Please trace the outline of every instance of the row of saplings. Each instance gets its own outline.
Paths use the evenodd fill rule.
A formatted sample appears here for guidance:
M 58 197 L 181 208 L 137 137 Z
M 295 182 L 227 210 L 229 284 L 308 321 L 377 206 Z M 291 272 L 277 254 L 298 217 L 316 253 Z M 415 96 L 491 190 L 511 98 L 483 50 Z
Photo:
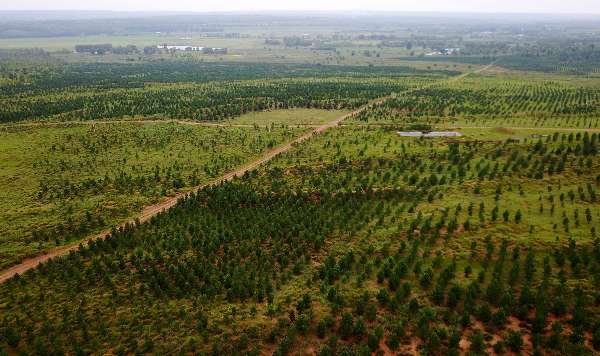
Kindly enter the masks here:
M 321 79 L 312 81 L 272 82 L 231 83 L 220 86 L 162 87 L 133 89 L 125 91 L 115 90 L 100 94 L 91 91 L 82 95 L 65 95 L 64 100 L 49 99 L 44 97 L 25 97 L 9 100 L 0 109 L 0 116 L 4 122 L 18 121 L 33 118 L 60 116 L 76 119 L 97 119 L 158 115 L 163 115 L 174 119 L 221 120 L 238 116 L 248 112 L 287 107 L 292 108 L 297 107 L 330 109 L 355 108 L 366 103 L 371 99 L 384 96 L 396 90 L 404 88 L 404 84 L 390 81 L 380 82 L 361 79 L 346 81 Z
M 294 309 L 290 310 L 288 318 L 282 318 L 266 339 L 270 342 L 278 341 L 276 354 L 288 354 L 309 332 L 321 340 L 320 355 L 346 354 L 370 354 L 387 348 L 397 351 L 417 338 L 420 352 L 424 354 L 461 354 L 461 339 L 469 340 L 468 351 L 473 354 L 486 354 L 491 347 L 498 355 L 508 350 L 517 353 L 528 347 L 535 354 L 543 354 L 550 350 L 566 354 L 591 352 L 586 343 L 588 339 L 594 349 L 600 350 L 600 322 L 593 317 L 600 301 L 600 296 L 580 288 L 572 289 L 566 285 L 568 280 L 592 279 L 600 283 L 600 245 L 597 240 L 593 246 L 578 246 L 571 240 L 568 247 L 556 249 L 553 255 L 554 262 L 546 255 L 541 269 L 537 257 L 538 252 L 528 248 L 524 263 L 520 261 L 521 247 L 516 245 L 511 252 L 505 239 L 500 244 L 499 249 L 492 239 L 485 238 L 485 254 L 481 255 L 476 246 L 472 246 L 472 263 L 481 263 L 483 268 L 477 276 L 471 277 L 472 269 L 469 263 L 464 271 L 458 271 L 456 261 L 444 266 L 440 254 L 429 260 L 431 268 L 424 268 L 425 259 L 418 254 L 424 242 L 415 238 L 409 245 L 403 243 L 392 256 L 388 250 L 373 258 L 373 247 L 358 256 L 351 251 L 337 258 L 330 255 L 316 271 L 316 281 L 321 281 L 321 295 L 330 308 L 331 314 L 319 317 L 307 305 L 311 298 L 306 294 Z M 366 265 L 368 279 L 376 275 L 381 289 L 373 294 L 366 291 L 349 276 L 361 280 Z M 458 272 L 472 280 L 465 287 L 454 281 Z M 520 328 L 506 327 L 511 316 L 526 323 Z M 500 339 L 492 342 L 490 334 L 500 334 Z M 507 277 L 504 266 L 508 263 L 512 264 Z M 475 325 L 475 321 L 482 322 L 483 328 Z M 550 281 L 557 277 L 560 283 Z M 532 283 L 540 286 L 533 290 Z
M 95 345 L 119 337 L 111 333 L 118 322 L 137 319 L 136 306 L 144 305 L 153 310 L 169 299 L 186 300 L 199 298 L 204 301 L 227 300 L 234 302 L 263 303 L 272 301 L 274 292 L 296 275 L 302 273 L 307 263 L 307 255 L 322 248 L 325 239 L 335 231 L 351 226 L 358 231 L 375 214 L 378 201 L 362 193 L 316 196 L 308 194 L 259 194 L 249 186 L 227 183 L 217 187 L 208 188 L 181 201 L 172 209 L 139 226 L 128 226 L 112 233 L 108 238 L 94 242 L 67 257 L 46 263 L 35 270 L 0 287 L 1 312 L 3 316 L 2 345 L 10 350 L 39 351 L 75 350 L 53 338 L 62 335 L 65 328 L 75 332 L 71 344 L 89 350 Z M 71 305 L 82 300 L 92 300 L 95 322 L 81 322 L 74 318 L 42 312 L 58 305 Z M 118 320 L 114 320 L 109 301 L 114 301 L 125 307 Z M 83 315 L 86 321 L 90 316 L 89 308 Z M 170 327 L 166 324 L 160 327 L 168 333 Z M 37 309 L 40 313 L 28 313 Z
M 497 117 L 520 113 L 543 113 L 549 115 L 568 115 L 578 117 L 591 117 L 599 111 L 593 104 L 581 104 L 579 100 L 591 95 L 596 102 L 599 98 L 599 94 L 597 90 L 592 91 L 581 88 L 558 88 L 557 93 L 553 93 L 547 88 L 539 85 L 536 87 L 546 91 L 540 96 L 536 96 L 525 93 L 524 95 L 516 95 L 511 91 L 498 95 L 499 90 L 491 91 L 486 90 L 437 87 L 431 87 L 419 90 L 407 95 L 400 96 L 387 101 L 381 105 L 384 111 L 391 113 L 398 112 L 410 117 L 435 116 L 483 115 Z M 513 88 L 507 88 L 503 90 L 510 90 Z M 398 116 L 401 120 L 404 116 Z M 512 95 L 503 95 L 508 93 Z

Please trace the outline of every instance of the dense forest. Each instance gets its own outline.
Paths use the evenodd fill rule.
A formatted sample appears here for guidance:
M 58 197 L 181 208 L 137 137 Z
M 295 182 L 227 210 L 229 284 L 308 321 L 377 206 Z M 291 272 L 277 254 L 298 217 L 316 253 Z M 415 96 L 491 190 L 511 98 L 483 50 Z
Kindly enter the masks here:
M 600 58 L 600 46 L 594 42 L 585 46 L 573 46 L 567 45 L 552 47 L 540 44 L 535 46 L 515 49 L 505 53 L 499 53 L 496 51 L 474 51 L 470 54 L 468 50 L 464 50 L 459 56 L 446 56 L 429 58 L 419 57 L 403 57 L 404 60 L 412 61 L 425 60 L 435 62 L 449 62 L 473 64 L 484 64 L 492 62 L 504 67 L 517 70 L 528 71 L 536 71 L 546 73 L 555 73 L 577 75 L 583 75 L 597 73 L 600 69 L 598 65 Z
M 405 66 L 395 66 L 383 67 L 315 65 L 262 63 L 202 62 L 186 59 L 167 61 L 147 61 L 140 63 L 41 63 L 34 67 L 26 68 L 21 61 L 19 70 L 15 70 L 16 63 L 7 60 L 11 58 L 22 58 L 24 51 L 6 51 L 6 61 L 0 61 L 0 77 L 5 80 L 0 87 L 0 93 L 4 96 L 19 94 L 34 94 L 49 90 L 57 90 L 70 88 L 79 89 L 83 88 L 98 89 L 127 88 L 139 88 L 148 83 L 202 83 L 216 81 L 253 80 L 264 78 L 325 78 L 329 77 L 352 78 L 366 78 L 422 76 L 433 76 L 456 75 L 457 71 L 438 70 L 434 71 Z M 37 56 L 40 60 L 47 57 Z M 49 58 L 49 54 L 41 50 Z

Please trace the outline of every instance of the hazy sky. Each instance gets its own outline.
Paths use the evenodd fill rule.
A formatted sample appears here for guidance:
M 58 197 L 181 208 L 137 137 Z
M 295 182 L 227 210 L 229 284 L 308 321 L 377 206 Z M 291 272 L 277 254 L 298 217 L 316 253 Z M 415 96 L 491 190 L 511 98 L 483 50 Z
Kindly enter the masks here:
M 497 12 L 562 13 L 600 14 L 600 0 L 166 0 L 15 0 L 1 0 L 0 9 L 5 10 L 95 10 L 156 11 L 166 10 L 175 11 L 250 11 L 273 10 L 341 10 L 412 11 Z

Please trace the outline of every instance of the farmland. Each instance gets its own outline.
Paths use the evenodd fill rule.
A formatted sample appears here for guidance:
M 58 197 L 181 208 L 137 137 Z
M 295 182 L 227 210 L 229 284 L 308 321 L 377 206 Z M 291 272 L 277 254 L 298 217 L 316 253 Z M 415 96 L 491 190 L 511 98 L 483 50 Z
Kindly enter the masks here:
M 538 24 L 518 17 L 511 22 L 491 19 L 431 18 L 362 17 L 330 19 L 311 14 L 301 18 L 267 15 L 190 17 L 113 20 L 114 31 L 99 21 L 47 23 L 0 25 L 0 268 L 0 355 L 100 354 L 303 355 L 593 355 L 600 352 L 600 82 L 597 73 L 596 23 L 540 18 Z M 201 38 L 206 45 L 229 47 L 228 55 L 143 51 L 142 47 L 183 38 Z M 140 46 L 138 53 L 72 54 L 71 47 L 85 43 Z M 398 131 L 456 131 L 455 137 L 402 137 Z

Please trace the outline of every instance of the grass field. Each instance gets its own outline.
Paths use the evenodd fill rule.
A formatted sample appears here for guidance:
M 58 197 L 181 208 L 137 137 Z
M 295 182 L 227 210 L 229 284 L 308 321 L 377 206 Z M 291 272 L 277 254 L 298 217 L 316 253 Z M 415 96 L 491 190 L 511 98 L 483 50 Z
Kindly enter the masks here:
M 257 125 L 263 127 L 268 126 L 268 127 L 281 125 L 288 126 L 319 125 L 331 121 L 349 112 L 350 111 L 338 110 L 300 109 L 290 109 L 286 110 L 276 110 L 272 111 L 247 113 L 232 120 L 225 121 L 224 124 L 241 125 Z

